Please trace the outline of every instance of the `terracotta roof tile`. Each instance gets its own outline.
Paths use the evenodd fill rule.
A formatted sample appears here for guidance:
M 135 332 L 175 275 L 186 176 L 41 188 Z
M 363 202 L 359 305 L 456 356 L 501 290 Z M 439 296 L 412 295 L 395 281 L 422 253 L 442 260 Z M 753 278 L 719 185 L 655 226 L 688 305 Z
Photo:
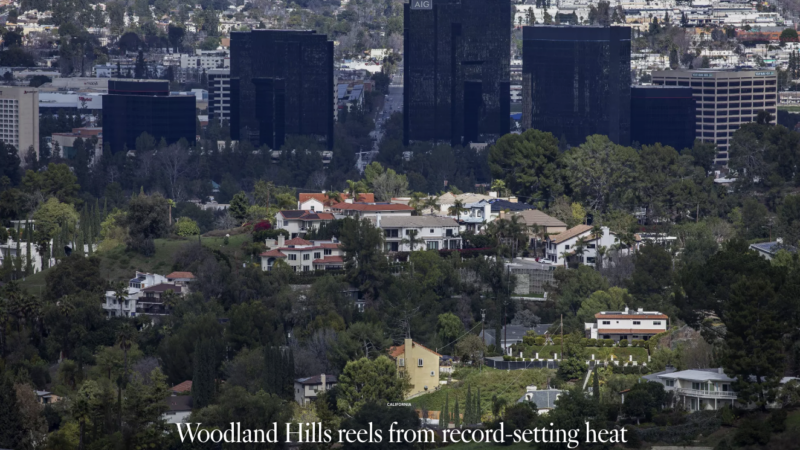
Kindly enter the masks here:
M 371 203 L 339 203 L 332 206 L 333 209 L 363 211 L 414 211 L 414 208 L 406 205 L 398 204 L 381 203 L 377 204 Z
M 194 383 L 190 380 L 187 380 L 177 385 L 172 387 L 170 390 L 173 392 L 179 392 L 177 393 L 186 392 L 190 392 L 192 387 L 192 383 Z
M 193 279 L 196 277 L 190 272 L 183 272 L 177 271 L 171 273 L 166 276 L 166 278 L 171 279 L 182 278 Z
M 260 256 L 265 257 L 278 257 L 282 258 L 287 256 L 286 255 L 276 249 L 261 253 Z
M 294 238 L 285 242 L 285 245 L 290 246 L 308 246 L 312 245 L 312 242 L 305 240 L 301 238 Z
M 633 335 L 654 334 L 658 334 L 663 332 L 666 330 L 658 329 L 598 329 L 598 335 L 607 334 L 623 334 L 628 335 L 635 334 Z
M 325 258 L 319 259 L 314 260 L 313 263 L 317 264 L 338 263 L 342 263 L 344 259 L 340 256 L 326 256 Z
M 326 193 L 300 193 L 298 196 L 299 201 L 301 204 L 309 200 L 314 199 L 325 205 L 329 206 L 335 203 L 330 199 Z M 358 197 L 358 202 L 374 202 L 374 194 L 370 193 L 361 193 Z M 341 193 L 341 198 L 344 200 L 350 198 L 349 194 Z
M 572 238 L 580 235 L 587 232 L 591 231 L 592 227 L 591 225 L 578 225 L 550 238 L 551 241 L 558 244 Z
M 388 351 L 390 357 L 396 358 L 400 355 L 405 353 L 405 344 L 402 345 L 390 347 Z M 424 346 L 417 342 L 412 341 L 413 345 L 421 347 L 426 350 L 438 356 L 442 356 L 442 355 Z

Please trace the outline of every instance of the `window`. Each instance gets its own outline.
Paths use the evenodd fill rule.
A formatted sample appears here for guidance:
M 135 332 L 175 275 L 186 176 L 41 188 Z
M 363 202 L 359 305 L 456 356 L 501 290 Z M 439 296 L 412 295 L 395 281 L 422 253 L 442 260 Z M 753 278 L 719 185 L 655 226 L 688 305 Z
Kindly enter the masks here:
M 310 254 L 303 254 L 303 259 L 304 261 L 308 261 L 310 258 Z
M 310 266 L 303 266 L 303 270 L 304 272 L 309 271 L 310 271 Z
M 633 321 L 633 325 L 641 325 L 641 321 Z
M 661 325 L 661 321 L 653 321 L 653 325 Z
M 399 358 L 398 363 L 399 366 L 402 367 L 404 366 L 404 358 Z
M 324 249 L 323 252 L 325 256 L 328 256 L 332 254 L 332 253 L 331 249 Z
M 668 387 L 674 387 L 675 381 L 673 380 L 665 380 L 665 385 Z
M 423 359 L 419 358 L 418 361 L 418 366 L 421 367 L 423 366 Z
M 565 250 L 567 250 L 571 247 L 569 245 L 565 245 Z
M 398 230 L 396 229 L 388 229 L 384 231 L 385 235 L 385 237 L 390 238 L 397 238 L 398 236 Z
M 439 248 L 439 242 L 437 241 L 427 241 L 426 243 L 427 245 L 427 249 L 430 250 L 438 250 Z
M 611 338 L 610 335 L 603 335 L 603 339 L 609 339 Z
M 586 263 L 589 264 L 595 264 L 596 262 L 596 258 L 594 257 L 586 257 Z
M 611 322 L 609 321 L 602 321 L 602 324 L 605 325 L 610 325 Z
M 596 244 L 588 244 L 587 247 L 587 249 L 594 249 L 596 248 Z
M 321 253 L 319 252 L 315 252 L 314 255 L 314 259 L 320 259 L 321 257 Z

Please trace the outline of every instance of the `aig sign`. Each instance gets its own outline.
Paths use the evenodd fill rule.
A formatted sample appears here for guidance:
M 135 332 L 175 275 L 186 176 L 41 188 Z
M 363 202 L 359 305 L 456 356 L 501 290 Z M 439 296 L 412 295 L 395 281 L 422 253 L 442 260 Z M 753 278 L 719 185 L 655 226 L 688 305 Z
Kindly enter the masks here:
M 432 10 L 432 4 L 433 0 L 410 0 L 411 7 L 409 8 L 412 10 Z

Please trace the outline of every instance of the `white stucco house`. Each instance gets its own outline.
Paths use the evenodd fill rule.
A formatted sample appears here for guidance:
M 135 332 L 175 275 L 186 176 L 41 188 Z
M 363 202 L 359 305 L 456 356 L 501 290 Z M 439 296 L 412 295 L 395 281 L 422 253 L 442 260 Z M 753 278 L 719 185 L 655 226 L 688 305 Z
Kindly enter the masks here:
M 669 319 L 667 315 L 657 311 L 644 311 L 641 307 L 635 312 L 626 307 L 623 311 L 602 311 L 595 315 L 596 322 L 585 323 L 585 334 L 588 339 L 611 339 L 617 342 L 621 340 L 648 340 L 653 336 L 667 330 Z
M 286 262 L 294 271 L 303 272 L 318 270 L 339 270 L 343 268 L 343 253 L 336 239 L 321 241 L 308 241 L 301 238 L 294 238 L 287 241 L 282 235 L 276 240 L 267 240 L 267 247 L 271 249 L 260 255 L 262 271 L 271 271 L 275 263 L 279 260 Z
M 301 237 L 313 229 L 318 229 L 321 224 L 333 221 L 335 218 L 334 214 L 323 212 L 315 212 L 312 210 L 288 210 L 276 212 L 275 219 L 276 228 L 285 230 L 290 234 L 290 238 L 294 238 Z
M 462 239 L 459 234 L 459 223 L 451 217 L 425 216 L 388 216 L 378 215 L 370 219 L 384 232 L 384 250 L 388 252 L 405 252 L 421 250 L 431 250 L 458 249 L 462 248 Z M 412 233 L 414 236 L 415 248 L 411 248 Z
M 602 233 L 597 235 L 593 234 L 591 225 L 579 225 L 553 236 L 548 236 L 546 243 L 546 260 L 557 265 L 573 262 L 594 266 L 598 260 L 597 248 L 603 247 L 608 250 L 615 249 L 622 254 L 628 254 L 632 249 L 621 242 L 618 236 L 607 227 L 601 227 Z M 637 248 L 642 240 L 636 235 L 632 247 Z M 579 252 L 578 243 L 582 238 L 585 243 L 582 253 Z

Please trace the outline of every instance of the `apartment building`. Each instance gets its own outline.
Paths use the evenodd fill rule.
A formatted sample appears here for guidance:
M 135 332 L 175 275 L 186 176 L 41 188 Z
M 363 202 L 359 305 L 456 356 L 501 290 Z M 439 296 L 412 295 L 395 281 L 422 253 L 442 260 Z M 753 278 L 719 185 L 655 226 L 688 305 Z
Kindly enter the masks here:
M 611 339 L 617 342 L 621 340 L 647 340 L 651 337 L 667 330 L 669 319 L 667 315 L 657 311 L 645 311 L 641 308 L 633 311 L 626 307 L 623 311 L 602 311 L 595 315 L 596 321 L 592 323 L 585 323 L 585 333 L 587 338 L 594 339 Z
M 180 55 L 180 65 L 181 69 L 204 69 L 208 71 L 212 69 L 223 68 L 230 68 L 230 56 L 227 51 L 222 51 L 212 50 L 208 51 L 198 50 L 195 55 L 183 54 Z
M 37 89 L 25 87 L 0 86 L 0 139 L 7 144 L 13 145 L 17 150 L 21 161 L 24 162 L 25 156 L 29 149 L 33 148 L 38 159 L 39 152 L 39 95 Z
M 212 69 L 207 71 L 208 87 L 208 100 L 209 120 L 218 120 L 219 122 L 230 121 L 231 113 L 230 68 Z
M 729 159 L 730 144 L 733 133 L 744 124 L 756 121 L 759 112 L 765 111 L 772 115 L 774 124 L 777 119 L 777 73 L 775 69 L 766 68 L 755 70 L 715 70 L 711 69 L 664 71 L 656 71 L 652 73 L 652 81 L 653 85 L 678 86 L 691 86 L 696 103 L 696 112 L 695 135 L 697 139 L 718 144 L 718 152 L 715 161 L 718 165 L 726 165 Z

